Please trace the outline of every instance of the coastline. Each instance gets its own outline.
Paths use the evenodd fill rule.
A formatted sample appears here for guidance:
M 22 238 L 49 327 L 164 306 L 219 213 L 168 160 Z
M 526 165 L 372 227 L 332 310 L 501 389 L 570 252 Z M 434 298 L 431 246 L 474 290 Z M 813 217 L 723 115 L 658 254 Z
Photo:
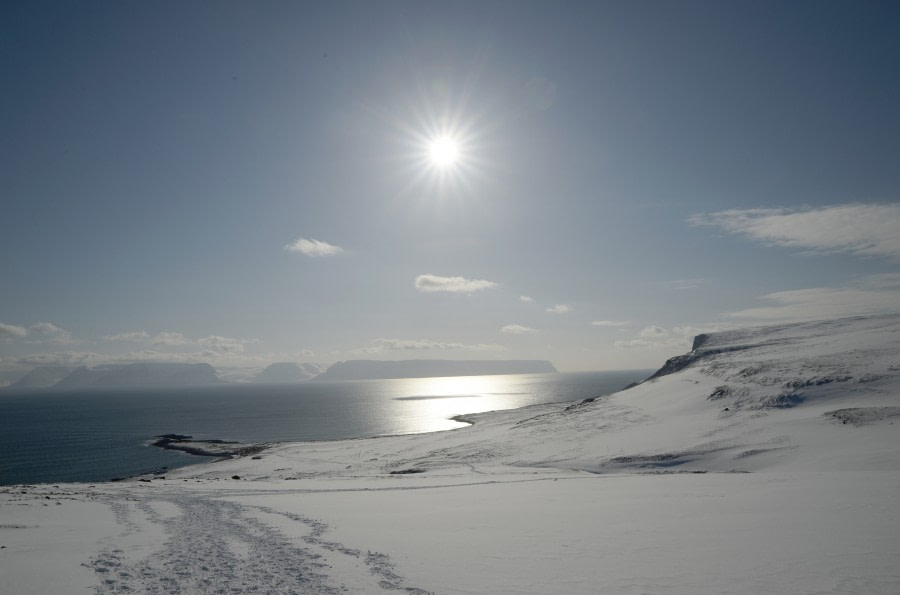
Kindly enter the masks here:
M 900 485 L 900 444 L 894 423 L 900 384 L 900 316 L 780 326 L 714 335 L 691 356 L 692 364 L 608 397 L 465 415 L 466 431 L 273 444 L 260 457 L 246 456 L 181 467 L 157 478 L 137 478 L 114 483 L 0 487 L 0 591 L 21 593 L 116 592 L 240 592 L 262 587 L 272 592 L 341 593 L 400 591 L 417 594 L 656 592 L 836 592 L 895 593 L 900 577 L 896 564 L 900 516 L 891 513 Z M 803 392 L 791 407 L 772 397 L 773 385 Z
M 557 401 L 620 389 L 630 379 L 645 375 L 645 370 L 436 380 L 378 381 L 205 389 L 92 393 L 88 391 L 34 393 L 24 397 L 0 398 L 0 450 L 9 454 L 0 463 L 0 481 L 4 486 L 22 483 L 96 482 L 198 464 L 186 451 L 148 447 L 156 435 L 170 432 L 202 439 L 223 439 L 244 444 L 276 444 L 429 432 L 461 428 L 464 423 L 450 419 L 457 414 L 525 406 L 550 397 Z M 199 456 L 220 454 L 197 443 Z M 50 409 L 51 417 L 39 412 Z

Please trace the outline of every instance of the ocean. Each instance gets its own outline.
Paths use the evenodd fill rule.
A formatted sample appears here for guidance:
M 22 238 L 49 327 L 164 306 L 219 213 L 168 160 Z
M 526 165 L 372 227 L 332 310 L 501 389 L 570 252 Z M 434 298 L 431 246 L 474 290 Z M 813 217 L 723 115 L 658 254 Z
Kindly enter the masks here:
M 169 433 L 186 434 L 198 439 L 217 439 L 259 443 L 340 439 L 449 430 L 466 425 L 451 420 L 451 416 L 546 403 L 576 401 L 615 392 L 630 383 L 647 377 L 652 370 L 624 371 L 302 383 L 291 385 L 262 385 L 240 384 L 172 389 L 37 390 L 0 393 L 0 485 L 34 483 L 95 482 L 209 461 L 205 458 L 149 446 L 154 436 Z

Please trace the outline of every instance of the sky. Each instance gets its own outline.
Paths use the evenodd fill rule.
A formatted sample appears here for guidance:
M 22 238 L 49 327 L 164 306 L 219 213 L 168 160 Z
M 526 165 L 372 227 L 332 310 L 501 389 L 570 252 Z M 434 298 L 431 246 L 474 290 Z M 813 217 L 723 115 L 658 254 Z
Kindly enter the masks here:
M 689 348 L 693 334 L 739 326 L 900 311 L 900 3 L 875 1 L 305 2 L 98 2 L 5 2 L 0 9 L 0 197 L 0 386 L 41 364 L 90 365 L 143 361 L 208 362 L 218 367 L 261 367 L 275 361 L 329 363 L 351 359 L 549 359 L 562 371 L 652 368 Z

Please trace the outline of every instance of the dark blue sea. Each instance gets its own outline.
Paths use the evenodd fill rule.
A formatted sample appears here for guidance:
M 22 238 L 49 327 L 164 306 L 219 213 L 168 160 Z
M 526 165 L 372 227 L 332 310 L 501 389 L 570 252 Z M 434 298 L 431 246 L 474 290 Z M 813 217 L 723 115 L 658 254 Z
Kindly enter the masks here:
M 263 385 L 237 384 L 197 388 L 120 390 L 115 389 L 66 391 L 48 389 L 23 392 L 0 392 L 0 485 L 28 483 L 94 482 L 197 463 L 209 459 L 148 446 L 154 436 L 167 433 L 187 434 L 197 439 L 219 439 L 243 442 L 272 442 L 322 440 L 441 431 L 464 425 L 449 419 L 456 415 L 555 402 L 575 401 L 616 392 L 631 382 L 648 377 L 650 370 L 628 371 L 302 383 L 291 385 Z

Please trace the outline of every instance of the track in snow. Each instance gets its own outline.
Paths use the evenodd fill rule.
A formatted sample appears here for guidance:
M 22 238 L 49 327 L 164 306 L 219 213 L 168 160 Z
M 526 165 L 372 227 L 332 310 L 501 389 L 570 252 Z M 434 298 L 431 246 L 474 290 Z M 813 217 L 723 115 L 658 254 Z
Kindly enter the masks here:
M 343 593 L 363 588 L 367 593 L 388 590 L 424 594 L 424 590 L 407 586 L 387 556 L 376 552 L 363 553 L 356 549 L 322 539 L 328 528 L 324 523 L 295 514 L 281 513 L 262 507 L 251 507 L 202 494 L 163 493 L 149 494 L 131 493 L 131 497 L 138 499 L 138 508 L 165 531 L 167 539 L 162 549 L 141 560 L 131 560 L 122 549 L 106 549 L 86 564 L 100 576 L 96 593 L 284 593 L 322 594 Z M 299 545 L 274 527 L 252 516 L 254 510 L 281 515 L 287 522 L 304 524 L 308 534 Z M 325 555 L 352 557 L 360 562 L 356 565 L 368 571 L 353 577 L 353 587 L 349 589 L 340 577 L 330 575 Z M 101 497 L 111 508 L 126 534 L 139 530 L 123 501 L 124 495 Z M 177 506 L 181 514 L 163 518 L 151 506 L 151 502 L 167 502 Z

